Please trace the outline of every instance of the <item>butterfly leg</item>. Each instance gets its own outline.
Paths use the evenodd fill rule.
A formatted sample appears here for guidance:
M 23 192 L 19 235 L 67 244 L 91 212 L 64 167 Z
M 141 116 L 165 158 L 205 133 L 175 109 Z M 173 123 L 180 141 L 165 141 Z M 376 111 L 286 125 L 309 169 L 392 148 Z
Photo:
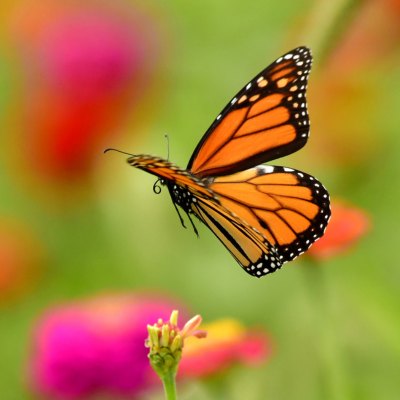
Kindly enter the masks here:
M 185 229 L 187 228 L 181 215 L 177 206 L 175 202 L 173 200 L 173 204 L 180 220 L 181 224 Z
M 194 231 L 197 237 L 199 237 L 199 234 L 195 225 L 192 219 L 191 218 L 190 213 L 187 213 L 188 217 L 190 221 Z
M 187 228 L 185 224 L 184 220 L 181 215 L 178 208 L 176 203 L 174 201 L 173 204 L 180 220 L 181 224 L 185 229 Z M 189 212 L 187 212 L 188 217 L 195 233 L 198 238 L 199 236 L 199 234 L 197 229 L 193 221 L 190 216 Z

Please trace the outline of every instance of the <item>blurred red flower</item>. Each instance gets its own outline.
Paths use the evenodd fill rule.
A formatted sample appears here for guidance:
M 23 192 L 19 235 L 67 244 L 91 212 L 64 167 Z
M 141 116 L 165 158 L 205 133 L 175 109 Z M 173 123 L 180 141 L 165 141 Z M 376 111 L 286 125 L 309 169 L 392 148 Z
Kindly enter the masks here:
M 124 295 L 119 294 L 99 297 L 84 301 L 64 305 L 49 310 L 41 317 L 35 328 L 32 359 L 30 363 L 30 375 L 37 393 L 59 399 L 74 399 L 91 398 L 95 396 L 110 396 L 114 399 L 134 398 L 154 384 L 154 377 L 149 364 L 144 343 L 147 336 L 147 325 L 160 318 L 168 319 L 173 309 L 182 307 L 171 299 L 146 295 Z
M 366 234 L 370 227 L 370 220 L 367 214 L 362 210 L 339 201 L 334 201 L 331 205 L 332 215 L 324 236 L 320 239 L 308 250 L 307 254 L 318 259 L 327 259 L 346 250 L 355 244 L 362 236 Z
M 26 81 L 24 89 L 25 107 L 23 114 L 23 126 L 26 136 L 21 141 L 25 149 L 24 156 L 37 171 L 58 181 L 78 181 L 87 177 L 96 158 L 100 156 L 105 145 L 110 143 L 110 135 L 115 135 L 118 126 L 122 123 L 133 103 L 143 98 L 148 87 L 156 53 L 152 21 L 130 5 L 119 2 L 111 3 L 97 2 L 86 4 L 75 2 L 45 2 L 38 7 L 28 1 L 23 6 L 29 13 L 18 12 L 16 30 L 19 51 L 22 55 L 22 66 Z
M 224 319 L 207 324 L 202 324 L 201 328 L 207 332 L 207 338 L 204 340 L 200 340 L 190 337 L 185 340 L 182 359 L 179 367 L 178 378 L 191 377 L 206 377 L 227 370 L 230 366 L 238 364 L 252 365 L 256 365 L 264 361 L 271 354 L 271 345 L 264 331 L 258 330 L 249 330 L 236 320 L 228 319 Z
M 5 303 L 24 292 L 38 277 L 43 259 L 44 252 L 41 245 L 30 230 L 15 221 L 5 220 L 0 220 L 0 303 Z

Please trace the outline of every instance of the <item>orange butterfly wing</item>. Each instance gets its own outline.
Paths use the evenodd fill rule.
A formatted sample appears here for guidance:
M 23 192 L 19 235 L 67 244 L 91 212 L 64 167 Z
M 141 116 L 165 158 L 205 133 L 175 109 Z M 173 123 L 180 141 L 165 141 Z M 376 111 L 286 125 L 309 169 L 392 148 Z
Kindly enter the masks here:
M 282 267 L 283 262 L 280 258 L 276 248 L 261 234 L 239 217 L 234 215 L 228 210 L 212 198 L 208 198 L 198 197 L 191 205 L 191 210 L 215 235 L 227 249 L 246 272 L 253 276 L 260 277 L 273 272 Z
M 324 232 L 330 217 L 329 198 L 328 193 L 321 183 L 313 177 L 305 173 L 285 167 L 261 166 L 228 176 L 215 178 L 209 186 L 221 205 L 261 233 L 276 250 L 282 263 L 293 259 L 308 249 Z
M 309 123 L 306 105 L 306 88 L 308 75 L 311 67 L 312 58 L 309 49 L 303 47 L 299 47 L 281 57 L 255 77 L 237 94 L 216 119 L 197 146 L 189 162 L 187 169 L 201 177 L 228 175 L 289 154 L 298 150 L 306 143 L 309 131 Z

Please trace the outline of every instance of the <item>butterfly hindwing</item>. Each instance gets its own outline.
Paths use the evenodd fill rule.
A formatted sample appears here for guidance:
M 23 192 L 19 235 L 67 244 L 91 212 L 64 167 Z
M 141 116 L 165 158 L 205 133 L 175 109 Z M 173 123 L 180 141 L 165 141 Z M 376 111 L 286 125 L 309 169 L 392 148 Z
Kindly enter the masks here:
M 217 198 L 221 205 L 259 231 L 277 251 L 282 262 L 290 261 L 309 248 L 311 244 L 323 235 L 330 216 L 329 201 L 329 196 L 326 190 L 318 180 L 308 174 L 290 168 L 282 167 L 261 165 L 254 168 L 228 176 L 215 178 L 208 186 Z
M 299 149 L 306 143 L 309 132 L 309 121 L 306 103 L 306 92 L 307 80 L 311 66 L 312 58 L 310 50 L 304 47 L 299 47 L 281 57 L 261 72 L 240 91 L 225 108 L 207 131 L 197 146 L 189 162 L 187 169 L 201 177 L 227 175 L 247 169 L 268 161 L 290 154 Z
M 263 236 L 244 221 L 234 215 L 228 210 L 215 201 L 215 199 L 197 198 L 192 205 L 192 211 L 215 235 L 227 249 L 246 272 L 253 276 L 260 277 L 273 272 L 280 268 L 283 264 L 278 255 L 275 247 L 270 244 Z

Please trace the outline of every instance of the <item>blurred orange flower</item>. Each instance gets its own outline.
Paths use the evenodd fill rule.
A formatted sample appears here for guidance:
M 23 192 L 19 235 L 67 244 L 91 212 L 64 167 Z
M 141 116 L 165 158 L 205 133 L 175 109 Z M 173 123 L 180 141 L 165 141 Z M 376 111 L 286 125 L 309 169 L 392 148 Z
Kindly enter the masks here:
M 0 303 L 4 303 L 14 298 L 24 292 L 38 277 L 44 257 L 44 252 L 41 245 L 29 229 L 14 221 L 2 220 L 0 223 Z
M 341 23 L 337 24 L 338 31 L 329 46 L 325 60 L 317 56 L 316 64 L 322 66 L 315 77 L 309 91 L 309 100 L 313 131 L 323 133 L 314 136 L 311 145 L 324 161 L 325 167 L 329 162 L 334 169 L 350 167 L 359 168 L 370 165 L 371 159 L 391 145 L 388 136 L 383 134 L 382 118 L 377 111 L 377 99 L 386 99 L 387 85 L 381 83 L 390 71 L 398 70 L 398 55 L 400 47 L 400 0 L 371 0 L 357 2 Z
M 320 239 L 308 250 L 307 254 L 318 259 L 327 259 L 346 250 L 355 244 L 361 237 L 367 233 L 370 228 L 370 220 L 367 214 L 362 210 L 353 206 L 350 206 L 340 201 L 333 201 L 331 205 L 332 215 L 324 236 Z
M 330 56 L 328 67 L 331 74 L 345 74 L 351 72 L 358 72 L 367 66 L 388 62 L 389 57 L 395 57 L 399 48 L 400 30 L 399 18 L 400 4 L 400 0 L 369 0 L 371 1 L 360 2 L 358 9 L 349 25 L 345 35 L 343 35 L 339 44 Z
M 249 330 L 236 320 L 230 319 L 223 319 L 207 324 L 202 324 L 202 329 L 207 332 L 207 340 L 199 340 L 190 337 L 186 339 L 183 354 L 178 373 L 178 378 L 191 377 L 206 377 L 224 371 L 231 366 L 237 364 L 256 365 L 264 361 L 271 354 L 271 345 L 264 331 L 258 330 Z

